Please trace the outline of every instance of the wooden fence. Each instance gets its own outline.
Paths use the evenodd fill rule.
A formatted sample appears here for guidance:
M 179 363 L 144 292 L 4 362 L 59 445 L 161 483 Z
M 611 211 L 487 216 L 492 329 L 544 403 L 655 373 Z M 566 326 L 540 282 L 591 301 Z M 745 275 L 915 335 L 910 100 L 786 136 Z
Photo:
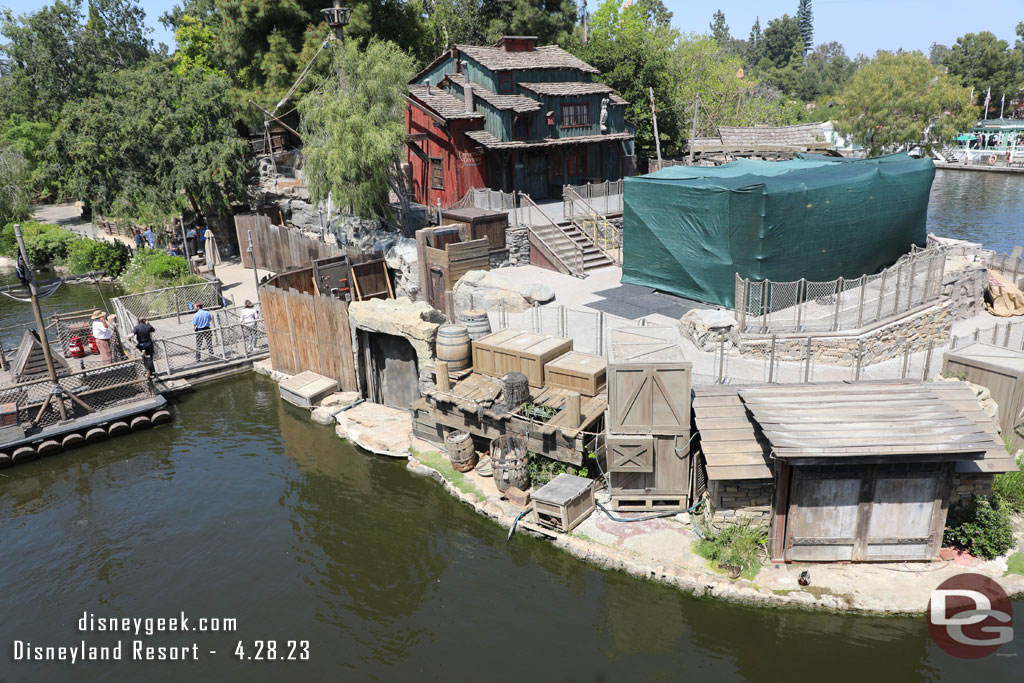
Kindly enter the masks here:
M 344 255 L 335 245 L 306 237 L 297 229 L 272 224 L 269 217 L 256 214 L 243 214 L 234 216 L 237 238 L 244 268 L 252 268 L 252 261 L 248 252 L 249 241 L 248 232 L 252 230 L 253 246 L 257 268 L 276 272 L 282 272 L 290 268 L 301 267 L 316 259 Z
M 312 268 L 305 269 L 278 275 L 261 288 L 262 310 L 265 323 L 272 366 L 277 370 L 291 374 L 310 370 L 338 381 L 342 391 L 358 391 L 356 378 L 347 303 L 338 299 L 310 294 L 312 287 Z

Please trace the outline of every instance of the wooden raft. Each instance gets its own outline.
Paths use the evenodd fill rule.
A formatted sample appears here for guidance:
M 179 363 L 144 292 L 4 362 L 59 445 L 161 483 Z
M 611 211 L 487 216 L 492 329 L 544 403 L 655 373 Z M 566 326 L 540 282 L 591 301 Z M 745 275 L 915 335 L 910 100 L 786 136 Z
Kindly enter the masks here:
M 430 389 L 423 392 L 430 418 L 420 407 L 415 418 L 423 422 L 424 432 L 430 432 L 429 420 L 446 428 L 464 430 L 484 439 L 493 439 L 508 434 L 520 434 L 526 439 L 528 450 L 572 465 L 581 465 L 585 451 L 593 448 L 597 433 L 603 430 L 603 418 L 607 403 L 604 396 L 580 398 L 580 425 L 570 426 L 565 408 L 568 391 L 562 389 L 544 388 L 531 390 L 530 401 L 536 405 L 543 405 L 560 411 L 547 422 L 540 423 L 506 410 L 497 404 L 501 397 L 502 384 L 499 380 L 477 373 L 473 373 L 454 384 L 449 392 Z

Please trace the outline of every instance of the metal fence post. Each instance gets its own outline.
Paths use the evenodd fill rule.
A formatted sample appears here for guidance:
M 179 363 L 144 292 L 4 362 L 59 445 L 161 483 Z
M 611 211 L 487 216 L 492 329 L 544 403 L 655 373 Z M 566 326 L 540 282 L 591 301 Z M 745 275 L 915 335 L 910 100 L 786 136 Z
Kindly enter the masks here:
M 1011 334 L 1011 323 L 1007 322 L 1006 325 L 1006 330 L 1004 338 L 1003 346 L 1007 348 L 1009 347 L 1009 343 Z
M 858 306 L 857 329 L 862 328 L 863 318 L 863 312 L 865 295 L 866 279 L 867 275 L 862 275 L 861 280 Z
M 901 379 L 906 379 L 908 371 L 910 352 L 910 344 L 908 341 L 905 345 L 901 375 Z
M 717 384 L 723 384 L 724 368 L 724 344 L 725 336 L 724 332 L 719 332 L 718 340 L 719 344 L 719 363 Z
M 164 363 L 165 367 L 165 372 L 168 376 L 171 374 L 169 358 L 167 351 L 166 340 L 159 340 L 162 346 Z
M 768 309 L 770 281 L 765 279 L 762 283 L 762 334 L 768 331 Z
M 605 313 L 602 311 L 598 311 L 598 354 L 603 356 L 605 352 L 604 348 L 605 330 Z
M 839 317 L 841 306 L 841 302 L 844 285 L 844 278 L 840 277 L 836 282 L 836 299 L 834 309 L 832 329 L 834 331 L 838 331 L 839 327 Z
M 806 357 L 805 363 L 804 378 L 804 383 L 808 383 L 810 378 L 811 358 L 811 337 L 808 337 L 806 341 L 806 349 L 805 353 Z
M 802 330 L 802 318 L 803 312 L 806 302 L 806 282 L 805 278 L 801 278 L 798 282 L 797 286 L 796 299 L 797 312 L 796 331 Z
M 993 327 L 993 331 L 991 343 L 994 345 L 997 343 L 997 339 L 999 330 L 1000 323 L 996 323 Z
M 916 256 L 912 255 L 910 259 L 910 270 L 908 291 L 907 304 L 907 311 L 913 306 L 913 295 L 916 267 Z
M 926 354 L 922 376 L 922 381 L 927 381 L 928 377 L 930 373 L 930 365 L 932 357 L 934 346 L 934 341 L 929 341 Z
M 899 302 L 900 288 L 902 277 L 902 264 L 897 265 L 897 276 L 894 293 L 894 303 L 892 313 L 893 316 L 898 312 Z
M 881 313 L 885 291 L 886 282 L 888 271 L 889 269 L 883 270 L 878 298 L 878 304 L 874 321 L 877 321 L 881 319 Z
M 180 313 L 178 301 L 177 291 L 177 287 L 172 287 L 172 297 L 174 301 L 176 321 L 179 325 L 181 322 Z
M 774 368 L 776 351 L 777 335 L 773 334 L 771 338 L 771 342 L 769 358 L 768 379 L 768 383 L 773 383 L 774 379 Z
M 854 377 L 854 381 L 860 381 L 863 362 L 863 339 L 858 339 L 857 343 L 855 372 Z

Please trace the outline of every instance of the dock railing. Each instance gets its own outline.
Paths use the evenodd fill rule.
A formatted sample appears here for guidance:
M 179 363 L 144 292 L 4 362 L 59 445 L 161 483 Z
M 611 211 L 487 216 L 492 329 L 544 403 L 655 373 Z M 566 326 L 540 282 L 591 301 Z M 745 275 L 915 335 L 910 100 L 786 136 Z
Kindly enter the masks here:
M 622 266 L 622 229 L 611 222 L 606 216 L 599 213 L 587 200 L 582 197 L 569 185 L 564 190 L 565 214 L 570 220 L 588 239 L 611 259 L 614 264 Z
M 223 301 L 218 283 L 211 281 L 165 288 L 120 296 L 111 300 L 118 317 L 123 336 L 127 334 L 140 318 L 151 320 L 176 317 L 180 323 L 182 316 L 192 316 L 196 304 L 201 304 L 209 310 L 222 307 Z M 133 319 L 125 332 L 122 322 L 127 323 L 129 318 Z
M 840 278 L 823 282 L 801 280 L 788 282 L 756 281 L 736 276 L 735 293 L 735 310 L 740 333 L 768 335 L 776 333 L 835 332 L 855 330 L 899 317 L 931 305 L 942 296 L 942 282 L 947 251 L 939 246 L 914 250 L 880 273 L 849 279 Z
M 565 204 L 565 212 L 568 216 L 573 194 L 594 206 L 604 215 L 619 214 L 623 212 L 623 198 L 624 184 L 622 179 L 615 181 L 606 181 L 598 183 L 588 183 L 580 185 L 563 185 L 563 200 Z
M 268 340 L 264 320 L 260 316 L 252 326 L 243 325 L 239 320 L 239 313 L 242 307 L 232 307 L 213 312 L 209 332 L 186 331 L 164 336 L 158 332 L 154 337 L 155 350 L 154 359 L 156 370 L 172 376 L 209 363 L 225 363 L 255 356 L 265 355 L 269 351 Z

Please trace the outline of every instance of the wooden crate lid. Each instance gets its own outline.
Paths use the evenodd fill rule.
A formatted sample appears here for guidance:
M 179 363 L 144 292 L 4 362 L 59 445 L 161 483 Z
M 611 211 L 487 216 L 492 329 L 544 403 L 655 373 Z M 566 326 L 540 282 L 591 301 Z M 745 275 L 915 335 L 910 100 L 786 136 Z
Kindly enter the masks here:
M 608 337 L 608 357 L 610 363 L 624 364 L 631 363 L 678 363 L 688 361 L 681 346 L 678 333 L 674 327 L 636 327 L 632 328 L 610 330 Z
M 565 505 L 577 498 L 593 485 L 593 480 L 565 473 L 561 473 L 534 493 L 532 496 L 534 500 L 555 505 Z
M 1000 369 L 1017 374 L 1024 372 L 1024 351 L 1001 347 L 981 342 L 975 342 L 956 350 L 945 353 L 945 360 L 979 367 L 986 369 Z
M 545 340 L 545 336 L 538 334 L 526 332 L 521 332 L 499 344 L 503 349 L 523 352 L 530 349 L 539 343 Z
M 547 363 L 545 367 L 561 370 L 584 373 L 588 375 L 606 369 L 607 363 L 607 359 L 602 356 L 584 353 L 576 351 L 570 351 Z
M 507 341 L 521 334 L 520 332 L 510 329 L 502 329 L 481 337 L 473 341 L 473 345 L 500 346 Z
M 522 350 L 531 354 L 542 355 L 551 351 L 556 351 L 563 348 L 567 345 L 571 348 L 572 340 L 570 339 L 558 337 L 548 337 L 542 339 Z

